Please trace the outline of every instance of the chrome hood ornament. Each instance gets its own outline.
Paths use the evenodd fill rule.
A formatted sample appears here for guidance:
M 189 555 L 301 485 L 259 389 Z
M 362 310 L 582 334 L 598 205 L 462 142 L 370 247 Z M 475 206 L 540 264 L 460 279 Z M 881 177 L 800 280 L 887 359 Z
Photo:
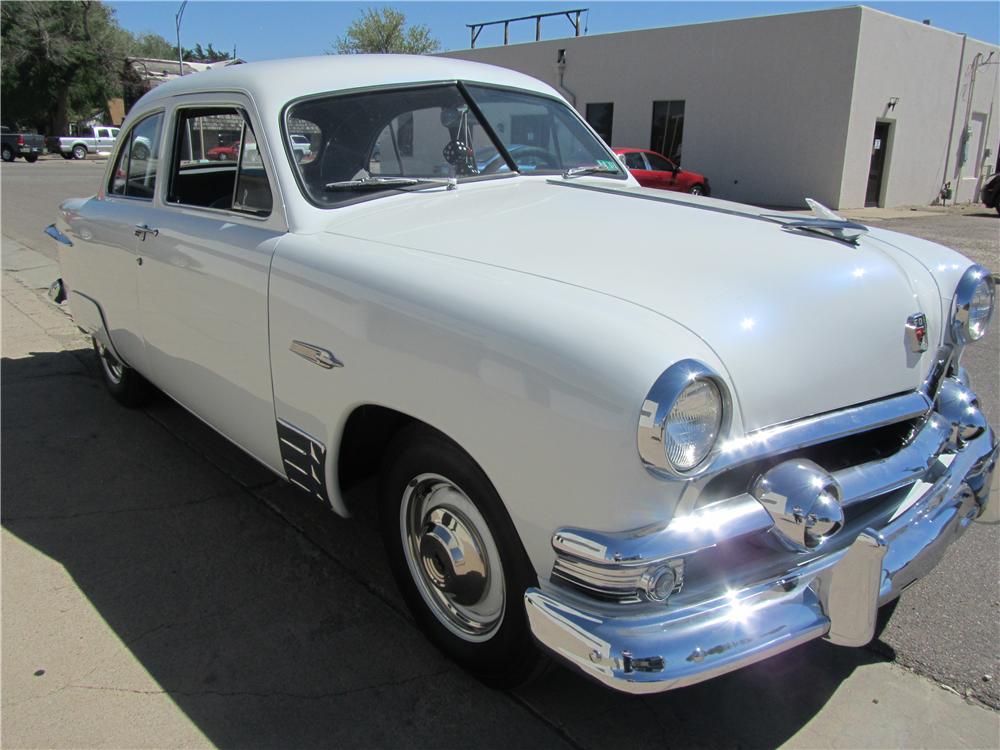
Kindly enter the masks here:
M 761 215 L 765 218 L 776 221 L 787 231 L 801 231 L 828 236 L 855 246 L 859 244 L 860 238 L 868 229 L 864 225 L 848 220 L 811 198 L 806 198 L 805 201 L 813 213 L 813 217 L 807 217 L 767 214 Z

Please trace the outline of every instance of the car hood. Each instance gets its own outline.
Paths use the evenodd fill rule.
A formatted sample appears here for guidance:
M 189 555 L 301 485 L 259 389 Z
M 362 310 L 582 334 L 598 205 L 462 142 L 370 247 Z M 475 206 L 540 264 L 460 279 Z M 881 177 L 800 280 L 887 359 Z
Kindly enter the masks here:
M 906 317 L 941 302 L 922 298 L 887 244 L 864 236 L 858 246 L 828 238 L 785 231 L 780 225 L 757 218 L 758 209 L 713 200 L 672 197 L 639 188 L 606 187 L 605 180 L 569 181 L 520 178 L 487 185 L 462 186 L 452 191 L 436 190 L 372 201 L 336 218 L 327 231 L 510 269 L 598 292 L 595 304 L 605 304 L 609 296 L 666 316 L 696 334 L 717 354 L 736 393 L 745 430 L 862 403 L 920 387 L 932 355 L 912 353 L 906 343 Z M 649 341 L 650 347 L 664 347 L 664 365 L 687 354 L 668 350 L 669 342 Z M 932 352 L 941 332 L 929 331 Z

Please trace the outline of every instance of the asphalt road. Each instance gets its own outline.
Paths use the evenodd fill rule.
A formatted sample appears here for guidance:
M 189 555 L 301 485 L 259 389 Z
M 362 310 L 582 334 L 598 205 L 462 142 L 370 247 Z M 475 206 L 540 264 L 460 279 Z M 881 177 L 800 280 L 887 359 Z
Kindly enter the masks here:
M 517 694 L 498 698 L 455 670 L 405 627 L 406 616 L 387 572 L 370 518 L 346 522 L 303 500 L 178 407 L 162 400 L 142 414 L 115 411 L 89 379 L 74 377 L 94 368 L 91 355 L 81 348 L 69 357 L 36 358 L 41 371 L 4 369 L 4 526 L 66 566 L 94 605 L 160 684 L 174 688 L 173 698 L 216 745 L 246 744 L 280 718 L 280 700 L 258 715 L 249 704 L 237 715 L 222 719 L 225 702 L 188 680 L 205 663 L 231 670 L 207 669 L 205 681 L 264 695 L 274 686 L 247 684 L 234 664 L 257 659 L 290 699 L 316 683 L 325 657 L 386 675 L 383 697 L 389 701 L 400 681 L 444 681 L 467 702 L 456 708 L 430 687 L 423 705 L 406 707 L 405 720 L 418 722 L 428 714 L 459 744 L 475 742 L 461 727 L 472 715 L 492 732 L 490 744 L 572 744 L 591 747 L 628 738 L 635 745 L 660 746 L 665 733 L 678 745 L 734 744 L 774 745 L 790 737 L 831 697 L 840 681 L 861 665 L 888 658 L 998 709 L 1000 701 L 1000 525 L 976 522 L 932 574 L 907 590 L 881 637 L 869 650 L 847 650 L 814 643 L 757 666 L 690 689 L 636 701 L 603 691 L 558 668 Z M 54 259 L 54 244 L 41 233 L 63 198 L 92 194 L 106 162 L 56 160 L 2 165 L 2 234 Z M 129 523 L 76 522 L 72 534 L 31 518 L 63 509 L 63 498 L 79 495 L 83 516 L 106 495 L 125 505 L 144 486 L 188 474 L 182 486 L 189 498 L 171 518 L 124 516 Z M 945 242 L 994 269 L 1000 269 L 1000 219 L 991 211 L 878 222 L 893 229 Z M 1000 325 L 994 325 L 987 341 L 970 349 L 966 362 L 992 424 L 1000 426 Z M 48 402 L 52 418 L 73 421 L 82 414 L 102 425 L 93 435 L 72 431 L 63 442 L 56 424 L 40 446 L 22 447 L 7 438 L 9 425 L 33 420 L 28 404 Z M 359 735 L 324 725 L 322 694 L 287 744 L 310 744 L 322 726 L 333 739 L 358 740 Z M 347 613 L 326 601 L 329 587 L 372 593 L 377 603 Z M 203 630 L 234 619 L 260 635 L 212 633 L 207 643 L 192 643 Z M 67 391 L 44 394 L 46 367 L 75 374 Z M 15 483 L 26 483 L 40 508 L 11 505 Z M 188 561 L 211 560 L 220 579 L 205 578 L 205 566 L 187 578 Z M 184 555 L 170 563 L 149 551 L 178 544 Z M 393 660 L 414 658 L 421 666 L 400 676 Z M 78 457 L 92 467 L 112 457 L 107 477 L 79 465 Z M 744 705 L 739 713 L 718 715 L 719 702 Z M 359 708 L 359 718 L 378 725 L 379 713 Z M 301 606 L 307 614 L 288 624 L 286 613 Z M 349 636 L 333 643 L 323 628 Z M 288 554 L 302 558 L 289 567 L 281 562 Z M 788 694 L 788 682 L 809 687 Z M 175 623 L 163 610 L 178 607 Z M 423 725 L 412 736 L 432 737 Z M 259 544 L 264 556 L 246 553 Z M 362 622 L 366 637 L 353 634 Z M 68 464 L 76 473 L 59 476 Z M 316 629 L 302 626 L 311 616 Z M 341 653 L 322 652 L 333 644 Z

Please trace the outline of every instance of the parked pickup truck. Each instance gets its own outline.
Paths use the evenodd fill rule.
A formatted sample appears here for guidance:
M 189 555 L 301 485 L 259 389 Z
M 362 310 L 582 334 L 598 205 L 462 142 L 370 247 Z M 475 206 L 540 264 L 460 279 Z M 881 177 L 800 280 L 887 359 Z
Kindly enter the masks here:
M 60 153 L 66 159 L 84 159 L 90 153 L 110 153 L 114 146 L 119 131 L 119 127 L 101 126 L 96 126 L 80 134 L 70 136 L 52 137 L 48 138 L 48 149 L 54 153 Z
M 11 132 L 8 127 L 4 126 L 0 130 L 0 138 L 2 138 L 2 146 L 0 146 L 0 155 L 4 162 L 11 162 L 20 155 L 30 163 L 35 162 L 40 154 L 44 153 L 44 137 L 38 134 L 20 133 Z

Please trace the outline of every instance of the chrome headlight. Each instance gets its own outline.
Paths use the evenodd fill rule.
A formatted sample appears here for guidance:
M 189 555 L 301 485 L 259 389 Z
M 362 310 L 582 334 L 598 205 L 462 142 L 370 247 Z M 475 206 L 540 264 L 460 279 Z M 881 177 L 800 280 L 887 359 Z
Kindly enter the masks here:
M 692 360 L 683 360 L 670 367 L 657 379 L 643 403 L 638 424 L 637 439 L 639 453 L 647 467 L 664 470 L 673 474 L 687 476 L 705 464 L 720 436 L 727 429 L 730 416 L 728 391 L 719 376 L 702 363 Z
M 951 326 L 952 338 L 956 344 L 963 345 L 979 340 L 984 336 L 991 320 L 995 301 L 995 282 L 990 272 L 982 266 L 973 265 L 963 275 L 955 291 L 951 317 Z

